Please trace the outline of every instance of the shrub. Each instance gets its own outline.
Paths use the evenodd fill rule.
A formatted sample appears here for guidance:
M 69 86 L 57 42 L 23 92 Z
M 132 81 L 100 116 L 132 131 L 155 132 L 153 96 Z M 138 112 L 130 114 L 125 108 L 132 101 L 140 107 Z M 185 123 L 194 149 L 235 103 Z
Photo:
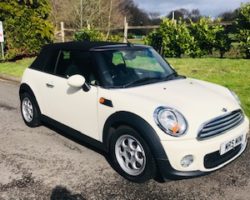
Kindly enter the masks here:
M 74 40 L 77 41 L 103 41 L 105 38 L 104 34 L 96 30 L 83 29 L 80 31 L 75 33 L 74 36 Z
M 216 50 L 219 50 L 220 54 L 220 58 L 223 58 L 225 53 L 229 51 L 231 48 L 231 43 L 232 43 L 231 39 L 230 39 L 228 34 L 226 34 L 224 28 L 221 29 L 216 32 L 216 37 L 214 46 Z
M 109 37 L 110 38 L 106 39 L 105 35 L 101 32 L 97 30 L 91 29 L 92 30 L 86 29 L 82 29 L 82 30 L 75 33 L 74 36 L 74 40 L 77 41 L 105 41 L 119 42 L 121 39 L 122 38 L 118 35 L 109 35 Z
M 176 24 L 176 23 L 171 20 L 168 19 L 164 19 L 161 24 L 159 29 L 151 33 L 146 37 L 145 42 L 150 45 L 151 45 L 156 48 L 155 49 L 159 51 L 161 49 L 162 54 L 167 57 L 181 57 L 184 53 L 188 52 L 189 46 L 189 41 L 192 39 L 185 23 L 181 21 Z
M 211 26 L 212 20 L 209 18 L 202 17 L 197 23 L 191 22 L 191 26 L 189 27 L 190 31 L 190 33 L 193 37 L 201 51 L 201 55 L 213 54 L 212 53 L 216 38 L 216 31 L 217 27 Z
M 0 20 L 2 20 L 4 24 L 4 28 L 6 39 L 5 45 L 7 50 L 6 58 L 9 59 L 21 58 L 25 56 L 33 55 L 38 53 L 40 49 L 44 44 L 52 42 L 53 34 L 53 28 L 52 24 L 48 21 L 48 17 L 50 12 L 50 5 L 48 0 L 25 0 L 27 1 L 22 0 L 18 1 L 14 0 L 2 0 L 0 3 Z
M 196 23 L 192 22 L 188 27 L 185 22 L 179 21 L 177 24 L 171 20 L 167 19 L 163 20 L 158 29 L 150 33 L 145 39 L 145 43 L 150 45 L 154 47 L 157 51 L 162 53 L 165 57 L 180 57 L 184 54 L 188 55 L 193 58 L 198 57 L 209 54 L 212 54 L 213 50 L 216 49 L 220 51 L 221 58 L 223 57 L 226 51 L 230 50 L 231 45 L 231 41 L 228 36 L 225 32 L 224 28 L 220 25 L 212 24 L 211 18 L 202 18 Z
M 250 3 L 245 3 L 247 4 L 242 4 L 242 5 L 238 13 L 238 16 L 236 21 L 237 33 L 237 38 L 240 43 L 240 47 L 242 51 L 243 52 L 244 52 L 246 58 L 249 59 L 250 59 Z

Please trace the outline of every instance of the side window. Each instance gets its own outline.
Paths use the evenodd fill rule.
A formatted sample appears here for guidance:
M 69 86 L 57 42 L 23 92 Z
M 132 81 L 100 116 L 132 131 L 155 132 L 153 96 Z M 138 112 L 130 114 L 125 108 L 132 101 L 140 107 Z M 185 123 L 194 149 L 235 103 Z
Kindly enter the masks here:
M 42 71 L 45 65 L 45 63 L 44 63 L 47 59 L 46 51 L 47 50 L 43 49 L 42 50 L 34 61 L 31 65 L 30 68 L 33 69 L 37 70 Z
M 114 52 L 113 54 L 112 63 L 115 65 L 124 64 L 123 56 L 121 52 Z
M 33 69 L 41 71 L 45 71 L 45 72 L 53 74 L 54 72 L 55 65 L 57 60 L 58 52 L 58 50 L 52 50 L 47 48 L 43 48 L 37 57 L 31 65 L 30 68 Z
M 72 60 L 71 57 L 71 52 L 69 51 L 63 51 L 65 50 L 61 51 L 59 56 L 58 61 L 56 68 L 56 75 L 63 77 L 67 77 L 66 78 L 75 74 L 77 74 L 77 66 L 74 65 Z
M 94 85 L 99 83 L 96 79 L 92 65 L 90 52 L 87 52 L 78 50 L 66 51 L 64 50 L 60 52 L 60 56 L 59 56 L 57 65 L 56 70 L 56 75 L 66 78 L 67 78 L 73 75 L 79 74 L 85 77 L 86 81 L 87 82 Z
M 58 50 L 55 51 L 47 52 L 47 58 L 44 63 L 44 72 L 51 73 L 49 74 L 54 74 L 55 66 L 57 61 L 58 55 Z

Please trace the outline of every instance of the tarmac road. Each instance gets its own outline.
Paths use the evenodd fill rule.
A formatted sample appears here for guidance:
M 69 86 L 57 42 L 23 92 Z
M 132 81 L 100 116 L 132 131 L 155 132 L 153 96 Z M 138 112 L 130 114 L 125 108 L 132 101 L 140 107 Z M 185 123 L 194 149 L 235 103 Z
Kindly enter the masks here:
M 72 200 L 95 199 L 183 199 L 225 199 L 229 200 L 233 199 L 238 200 L 242 199 L 246 200 L 250 199 L 250 152 L 249 147 L 239 159 L 222 169 L 204 177 L 192 179 L 162 183 L 158 183 L 153 180 L 144 184 L 137 184 L 129 182 L 118 175 L 109 165 L 104 156 L 91 149 L 68 138 L 46 127 L 42 126 L 38 128 L 32 129 L 25 126 L 21 118 L 19 109 L 18 84 L 0 80 L 0 200 L 13 199 L 13 200 L 22 199 L 47 199 L 56 200 L 67 199 Z

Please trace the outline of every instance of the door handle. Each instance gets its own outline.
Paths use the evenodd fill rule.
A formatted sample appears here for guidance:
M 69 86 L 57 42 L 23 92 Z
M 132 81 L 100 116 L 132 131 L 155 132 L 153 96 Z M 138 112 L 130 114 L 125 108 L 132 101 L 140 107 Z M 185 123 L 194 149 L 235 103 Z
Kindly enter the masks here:
M 46 86 L 49 88 L 53 88 L 54 86 L 54 85 L 47 83 L 46 82 Z

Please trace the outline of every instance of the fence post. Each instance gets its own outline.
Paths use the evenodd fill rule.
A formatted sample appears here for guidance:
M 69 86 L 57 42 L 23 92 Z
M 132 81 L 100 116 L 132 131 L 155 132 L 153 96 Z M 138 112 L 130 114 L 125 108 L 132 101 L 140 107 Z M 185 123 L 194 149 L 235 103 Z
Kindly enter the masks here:
M 61 22 L 61 36 L 62 42 L 65 42 L 65 37 L 64 26 L 64 22 Z
M 87 30 L 90 30 L 91 28 L 91 27 L 88 20 L 87 21 Z
M 4 60 L 5 59 L 4 56 L 4 37 L 3 24 L 1 20 L 0 22 L 0 36 L 1 50 L 2 59 Z
M 125 15 L 124 20 L 124 37 L 123 42 L 125 43 L 129 42 L 127 41 L 128 39 L 128 23 Z
M 1 49 L 2 59 L 5 60 L 4 53 L 4 44 L 5 43 L 1 42 Z

